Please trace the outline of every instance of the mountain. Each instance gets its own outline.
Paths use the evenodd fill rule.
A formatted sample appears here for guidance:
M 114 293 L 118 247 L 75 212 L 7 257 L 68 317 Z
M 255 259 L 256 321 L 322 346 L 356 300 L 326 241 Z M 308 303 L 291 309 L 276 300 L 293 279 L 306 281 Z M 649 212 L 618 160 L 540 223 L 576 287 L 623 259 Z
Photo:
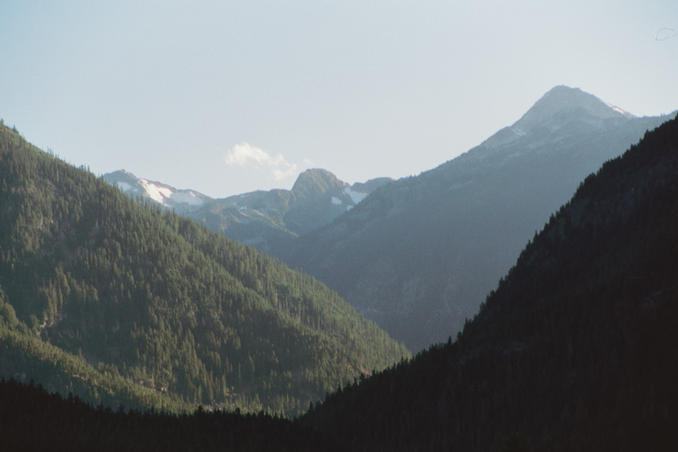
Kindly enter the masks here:
M 149 200 L 161 206 L 166 207 L 181 213 L 189 212 L 198 208 L 212 199 L 194 190 L 177 189 L 169 185 L 158 182 L 140 178 L 129 172 L 124 170 L 119 170 L 114 172 L 105 174 L 103 177 L 105 181 L 117 187 L 126 194 L 131 197 L 139 197 L 143 199 Z
M 558 86 L 548 92 L 514 124 L 499 131 L 481 144 L 456 158 L 418 176 L 398 180 L 374 192 L 354 208 L 327 225 L 270 251 L 295 268 L 301 268 L 320 279 L 363 313 L 413 350 L 419 350 L 432 343 L 443 341 L 461 329 L 465 319 L 473 316 L 486 295 L 516 259 L 522 247 L 554 210 L 571 196 L 582 179 L 608 159 L 618 156 L 647 131 L 666 121 L 668 117 L 637 118 L 578 89 Z
M 483 451 L 672 451 L 678 448 L 675 432 L 678 368 L 675 346 L 678 342 L 678 157 L 678 119 L 673 119 L 647 135 L 620 158 L 609 161 L 580 185 L 572 199 L 559 210 L 524 249 L 514 265 L 487 298 L 478 315 L 465 326 L 455 342 L 433 346 L 412 360 L 337 391 L 305 416 L 304 422 L 348 443 L 353 451 L 446 450 Z
M 26 361 L 41 372 L 24 376 L 43 384 L 55 369 L 63 375 L 52 388 L 66 394 L 76 379 L 95 386 L 98 372 L 111 378 L 109 389 L 122 378 L 135 386 L 191 404 L 222 408 L 262 409 L 289 414 L 300 413 L 313 400 L 347 380 L 398 361 L 409 352 L 326 287 L 309 276 L 290 270 L 277 260 L 214 233 L 164 208 L 139 205 L 102 180 L 72 167 L 28 144 L 19 134 L 3 126 L 0 130 L 0 335 L 1 368 L 13 376 L 20 368 L 21 350 L 31 351 Z
M 674 451 L 677 446 L 674 412 L 678 397 L 674 387 L 678 374 L 675 345 L 678 341 L 678 267 L 674 264 L 678 249 L 678 118 L 649 133 L 621 157 L 606 163 L 596 174 L 586 178 L 573 196 L 526 246 L 517 261 L 455 341 L 433 346 L 412 360 L 343 387 L 294 423 L 262 415 L 245 416 L 200 410 L 191 416 L 95 410 L 70 397 L 67 401 L 35 387 L 0 381 L 0 433 L 9 449 L 130 450 L 341 450 L 364 451 L 458 450 L 473 451 Z M 1 307 L 5 323 L 16 323 L 9 308 Z
M 334 218 L 351 209 L 377 188 L 390 182 L 388 178 L 373 179 L 365 183 L 357 183 L 352 186 L 338 179 L 328 171 L 320 169 L 305 170 L 300 174 L 291 191 L 294 199 L 290 206 L 290 210 L 285 214 L 285 225 L 297 235 L 306 233 L 331 222 Z
M 390 178 L 378 178 L 352 185 L 340 180 L 332 173 L 323 169 L 311 169 L 301 172 L 291 190 L 278 189 L 267 191 L 257 191 L 220 199 L 212 199 L 193 190 L 178 190 L 166 184 L 141 179 L 126 171 L 122 170 L 103 175 L 104 180 L 117 187 L 130 197 L 140 197 L 189 217 L 213 230 L 245 244 L 251 245 L 265 251 L 270 251 L 273 244 L 290 240 L 327 224 L 343 213 L 351 209 L 374 190 L 391 182 Z

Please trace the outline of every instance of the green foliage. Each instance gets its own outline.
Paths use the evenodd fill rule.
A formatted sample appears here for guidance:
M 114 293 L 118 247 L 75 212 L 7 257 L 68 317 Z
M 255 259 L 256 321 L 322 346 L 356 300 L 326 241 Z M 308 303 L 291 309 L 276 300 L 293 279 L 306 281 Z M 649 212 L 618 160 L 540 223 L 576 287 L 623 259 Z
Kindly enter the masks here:
M 0 327 L 4 327 L 15 328 L 19 326 L 19 322 L 16 316 L 15 311 L 11 304 L 5 302 L 2 297 L 2 293 L 0 291 Z
M 199 403 L 209 407 L 234 408 L 256 411 L 263 409 L 290 414 L 303 412 L 310 402 L 357 375 L 386 367 L 409 353 L 328 289 L 308 276 L 289 270 L 276 260 L 217 235 L 200 226 L 156 207 L 140 206 L 89 173 L 74 168 L 26 143 L 19 135 L 2 126 L 0 130 L 0 286 L 4 291 L 3 325 L 23 329 L 66 352 L 82 356 L 85 361 L 113 366 L 122 377 L 147 388 L 181 397 L 187 403 Z
M 33 380 L 38 381 L 48 390 L 66 396 L 71 393 L 92 405 L 102 405 L 113 408 L 148 409 L 157 409 L 170 412 L 190 412 L 194 407 L 178 399 L 133 383 L 122 377 L 115 366 L 100 363 L 96 368 L 85 361 L 82 357 L 67 353 L 57 347 L 43 341 L 33 335 L 22 333 L 0 326 L 0 375 L 8 376 L 25 381 Z
M 3 451 L 45 451 L 59 450 L 75 452 L 80 451 L 150 451 L 177 452 L 194 451 L 283 452 L 324 451 L 333 452 L 345 449 L 336 441 L 329 442 L 314 430 L 295 424 L 288 420 L 274 417 L 260 413 L 256 415 L 244 415 L 221 412 L 208 412 L 200 407 L 191 415 L 175 415 L 137 410 L 125 412 L 100 407 L 95 409 L 83 403 L 77 396 L 69 395 L 67 399 L 49 394 L 39 386 L 21 384 L 15 381 L 0 381 L 0 437 Z

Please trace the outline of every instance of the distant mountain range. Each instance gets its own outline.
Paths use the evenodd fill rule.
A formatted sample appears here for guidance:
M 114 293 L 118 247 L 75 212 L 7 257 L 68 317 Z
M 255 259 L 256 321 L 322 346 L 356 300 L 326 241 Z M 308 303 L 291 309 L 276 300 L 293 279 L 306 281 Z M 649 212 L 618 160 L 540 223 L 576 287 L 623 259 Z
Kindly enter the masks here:
M 16 132 L 0 125 L 0 376 L 35 381 L 63 394 L 74 392 L 91 403 L 174 409 L 202 404 L 207 407 L 299 414 L 314 400 L 343 383 L 385 367 L 409 355 L 408 351 L 316 279 L 289 269 L 279 261 L 215 233 L 171 211 L 155 207 L 145 209 L 108 184 L 33 147 Z M 159 203 L 182 202 L 186 198 L 205 201 L 200 195 L 145 181 L 144 185 Z
M 171 194 L 162 199 L 163 204 L 225 235 L 265 251 L 317 277 L 413 351 L 455 335 L 517 258 L 519 251 L 551 213 L 572 195 L 585 176 L 620 154 L 649 131 L 673 116 L 637 117 L 580 89 L 558 86 L 546 93 L 514 124 L 504 128 L 464 154 L 418 176 L 392 181 L 384 178 L 350 186 L 324 170 L 310 170 L 300 175 L 292 190 L 278 190 L 254 192 L 199 204 L 176 204 Z M 205 199 L 193 190 L 178 191 L 166 185 L 138 179 L 121 180 L 115 172 L 103 177 L 132 195 L 138 193 L 152 200 L 163 189 L 192 200 Z
M 177 189 L 167 184 L 139 178 L 124 169 L 103 175 L 105 181 L 117 187 L 130 197 L 138 197 L 173 210 L 231 238 L 270 252 L 272 243 L 295 238 L 327 224 L 356 205 L 376 189 L 391 182 L 390 178 L 376 178 L 363 183 L 349 184 L 340 180 L 331 172 L 321 169 L 309 169 L 300 174 L 291 190 L 278 189 L 267 191 L 257 191 L 219 199 L 213 199 L 194 190 Z

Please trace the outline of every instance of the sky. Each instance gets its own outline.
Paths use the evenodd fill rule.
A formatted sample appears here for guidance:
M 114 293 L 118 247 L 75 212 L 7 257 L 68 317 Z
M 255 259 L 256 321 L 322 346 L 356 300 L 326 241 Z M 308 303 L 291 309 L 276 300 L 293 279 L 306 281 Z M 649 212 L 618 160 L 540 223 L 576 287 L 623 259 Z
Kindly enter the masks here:
M 34 144 L 78 166 L 84 165 L 97 175 L 124 168 L 138 176 L 219 197 L 260 189 L 290 188 L 300 171 L 313 167 L 326 168 L 348 183 L 383 176 L 398 178 L 418 174 L 459 155 L 516 120 L 551 87 L 562 84 L 580 88 L 637 115 L 655 115 L 678 110 L 678 2 L 674 0 L 464 1 L 214 1 L 61 1 L 3 0 L 0 4 L 0 117 Z

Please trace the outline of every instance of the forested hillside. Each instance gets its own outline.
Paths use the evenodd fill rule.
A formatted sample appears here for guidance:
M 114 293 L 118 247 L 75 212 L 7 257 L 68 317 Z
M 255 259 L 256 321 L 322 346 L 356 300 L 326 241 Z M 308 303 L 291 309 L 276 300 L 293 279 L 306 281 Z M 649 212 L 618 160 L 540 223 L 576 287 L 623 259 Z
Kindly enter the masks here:
M 327 288 L 310 277 L 288 269 L 276 260 L 212 233 L 190 221 L 155 207 L 142 207 L 88 172 L 72 167 L 28 144 L 19 134 L 3 126 L 0 130 L 0 296 L 4 300 L 0 311 L 5 327 L 48 343 L 96 367 L 105 366 L 137 385 L 207 406 L 298 413 L 323 394 L 355 376 L 388 366 L 409 353 Z M 40 381 L 40 375 L 26 377 Z
M 49 392 L 57 392 L 64 396 L 72 394 L 93 406 L 101 405 L 117 409 L 124 408 L 150 410 L 155 409 L 176 413 L 192 411 L 196 405 L 182 400 L 176 396 L 171 396 L 133 382 L 121 376 L 116 366 L 99 362 L 96 366 L 89 363 L 81 356 L 71 354 L 25 331 L 17 331 L 0 324 L 0 377 L 10 377 L 22 382 L 39 381 Z
M 678 118 L 649 133 L 621 157 L 606 163 L 598 173 L 585 179 L 572 199 L 557 212 L 522 252 L 518 260 L 455 342 L 434 346 L 407 362 L 337 392 L 307 415 L 303 421 L 339 438 L 349 439 L 351 450 L 387 451 L 410 450 L 517 451 L 672 451 L 678 449 L 678 438 L 675 433 L 678 371 L 678 264 Z
M 94 409 L 73 396 L 65 400 L 58 396 L 49 394 L 39 387 L 25 385 L 12 381 L 0 381 L 0 437 L 3 451 L 115 451 L 236 451 L 240 452 L 277 451 L 336 451 L 347 450 L 335 441 L 330 443 L 312 429 L 295 424 L 288 420 L 262 415 L 241 415 L 234 413 L 196 411 L 191 415 L 175 415 L 134 411 L 128 413 L 101 408 Z

